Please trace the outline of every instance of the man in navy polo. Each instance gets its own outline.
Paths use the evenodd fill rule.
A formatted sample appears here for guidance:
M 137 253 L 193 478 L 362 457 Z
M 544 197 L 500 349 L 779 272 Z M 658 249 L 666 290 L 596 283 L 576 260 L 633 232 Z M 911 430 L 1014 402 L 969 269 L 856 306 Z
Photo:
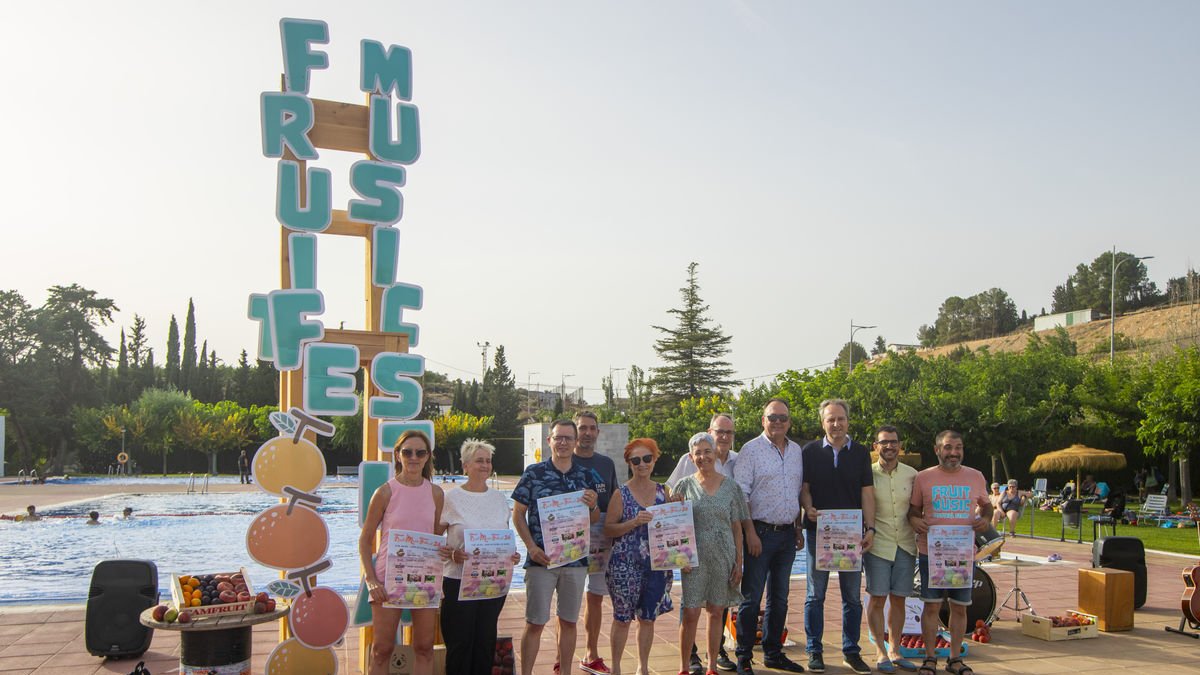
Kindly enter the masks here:
M 801 502 L 806 512 L 805 531 L 809 554 L 807 564 L 807 590 L 805 604 L 805 625 L 810 671 L 818 673 L 824 672 L 823 647 L 824 602 L 830 573 L 816 569 L 815 557 L 817 519 L 821 509 L 862 509 L 864 533 L 862 548 L 864 552 L 870 549 L 874 536 L 875 503 L 874 480 L 869 449 L 848 437 L 849 404 L 842 399 L 827 399 L 819 405 L 819 416 L 826 436 L 804 446 L 804 481 L 801 494 Z M 862 571 L 838 571 L 842 603 L 843 663 L 855 673 L 866 674 L 872 671 L 862 658 L 859 643 L 863 610 L 861 601 Z

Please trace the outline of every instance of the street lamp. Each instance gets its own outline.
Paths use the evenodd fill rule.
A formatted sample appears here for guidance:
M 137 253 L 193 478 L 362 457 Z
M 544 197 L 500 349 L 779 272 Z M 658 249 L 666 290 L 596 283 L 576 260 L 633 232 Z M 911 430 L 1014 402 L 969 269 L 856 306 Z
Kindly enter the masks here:
M 849 364 L 848 369 L 848 374 L 853 372 L 853 353 L 854 335 L 858 330 L 875 328 L 878 326 L 872 325 L 855 325 L 852 318 L 850 324 L 850 339 L 847 346 L 848 352 L 848 360 Z
M 610 366 L 610 373 L 609 384 L 613 392 L 613 404 L 614 408 L 618 407 L 616 403 L 618 396 L 618 390 L 615 384 L 614 375 L 615 372 L 620 372 L 626 370 L 626 368 L 614 368 Z
M 1110 291 L 1110 364 L 1114 363 L 1115 351 L 1115 286 L 1116 272 L 1120 265 L 1129 260 L 1142 260 L 1151 259 L 1155 256 L 1126 256 L 1118 262 L 1117 259 L 1116 247 L 1114 244 L 1111 258 Z
M 121 449 L 121 454 L 125 456 L 125 446 L 126 430 L 123 426 L 121 429 L 122 436 Z M 128 474 L 128 470 L 125 470 L 125 465 L 119 463 L 118 469 L 123 473 Z
M 567 374 L 563 373 L 565 374 L 561 374 L 560 385 L 560 400 L 562 404 L 564 412 L 566 411 L 566 406 L 567 402 L 565 394 L 565 377 L 574 377 L 574 374 Z
M 529 413 L 532 418 L 534 410 L 533 405 L 533 397 L 531 387 L 532 381 L 532 377 L 541 373 L 538 371 L 528 371 L 527 376 L 527 397 L 529 400 Z

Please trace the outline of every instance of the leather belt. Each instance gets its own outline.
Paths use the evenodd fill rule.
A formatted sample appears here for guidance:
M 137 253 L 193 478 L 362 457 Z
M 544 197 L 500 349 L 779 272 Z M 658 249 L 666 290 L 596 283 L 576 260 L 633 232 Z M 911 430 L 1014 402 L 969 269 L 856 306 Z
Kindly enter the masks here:
M 752 521 L 756 528 L 761 528 L 770 531 L 789 531 L 794 530 L 794 524 L 790 523 L 778 525 L 758 520 L 754 520 Z

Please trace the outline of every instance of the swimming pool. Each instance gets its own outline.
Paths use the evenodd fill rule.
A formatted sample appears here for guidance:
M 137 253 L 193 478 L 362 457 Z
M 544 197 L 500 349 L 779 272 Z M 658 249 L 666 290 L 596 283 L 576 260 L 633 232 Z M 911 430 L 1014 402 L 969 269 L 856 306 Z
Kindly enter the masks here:
M 129 494 L 106 497 L 42 511 L 45 518 L 37 523 L 0 522 L 0 605 L 70 603 L 86 602 L 93 567 L 102 560 L 123 558 L 152 560 L 158 567 L 161 596 L 168 599 L 170 573 L 219 572 L 245 565 L 255 588 L 264 588 L 268 582 L 278 578 L 278 571 L 250 562 L 244 547 L 245 531 L 256 514 L 279 501 L 264 492 L 211 494 Z M 360 582 L 357 547 L 357 489 L 346 487 L 325 487 L 318 491 L 325 501 L 319 509 L 329 526 L 331 569 L 319 576 L 322 584 L 346 595 L 356 593 Z M 85 526 L 86 514 L 92 510 L 100 511 L 102 526 Z M 523 588 L 523 570 L 519 565 L 514 571 L 513 588 Z M 793 574 L 803 573 L 806 558 L 800 552 L 793 567 Z M 127 521 L 115 518 L 126 506 L 134 508 L 134 518 Z M 523 543 L 517 538 L 517 548 L 524 557 Z

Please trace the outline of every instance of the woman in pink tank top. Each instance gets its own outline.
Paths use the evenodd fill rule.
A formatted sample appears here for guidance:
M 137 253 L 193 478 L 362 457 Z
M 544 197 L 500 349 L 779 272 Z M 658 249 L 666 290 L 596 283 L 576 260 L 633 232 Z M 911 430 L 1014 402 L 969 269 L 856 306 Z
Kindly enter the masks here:
M 383 607 L 387 594 L 383 580 L 385 575 L 386 552 L 381 550 L 376 561 L 372 563 L 379 533 L 395 529 L 440 534 L 438 525 L 444 500 L 443 490 L 429 481 L 432 476 L 431 442 L 421 431 L 409 430 L 401 435 L 394 448 L 395 476 L 378 488 L 372 497 L 359 539 L 359 552 L 372 608 L 373 643 L 368 675 L 386 675 L 395 645 L 395 636 L 402 613 L 402 609 Z M 414 675 L 429 675 L 433 668 L 433 647 L 436 619 L 436 609 L 412 609 L 411 613 L 413 624 Z

